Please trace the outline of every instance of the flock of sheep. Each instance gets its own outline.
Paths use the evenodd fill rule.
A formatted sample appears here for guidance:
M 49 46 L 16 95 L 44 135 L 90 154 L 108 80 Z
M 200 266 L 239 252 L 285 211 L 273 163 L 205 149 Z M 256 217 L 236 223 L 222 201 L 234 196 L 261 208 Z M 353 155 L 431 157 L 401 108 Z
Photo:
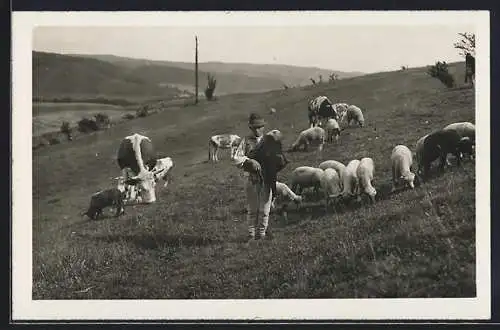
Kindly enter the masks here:
M 335 160 L 327 160 L 320 163 L 318 167 L 306 166 L 300 166 L 294 169 L 289 178 L 290 186 L 282 182 L 277 182 L 277 195 L 273 199 L 272 209 L 279 208 L 281 213 L 285 214 L 289 203 L 293 202 L 298 205 L 305 199 L 301 194 L 305 188 L 312 188 L 318 198 L 323 196 L 326 210 L 332 201 L 348 203 L 355 199 L 360 202 L 363 195 L 368 196 L 369 200 L 374 204 L 377 191 L 372 183 L 375 172 L 375 163 L 371 157 L 359 159 L 354 159 L 345 164 Z M 424 182 L 428 174 L 432 162 L 440 158 L 439 170 L 444 170 L 444 165 L 451 165 L 447 158 L 448 154 L 454 155 L 459 166 L 465 154 L 473 160 L 475 141 L 475 125 L 469 122 L 461 122 L 448 125 L 442 129 L 429 133 L 418 140 L 413 153 L 409 147 L 404 145 L 396 145 L 392 150 L 391 156 L 392 176 L 392 192 L 405 187 L 414 188 L 416 179 Z M 339 121 L 343 128 L 350 126 L 353 122 L 362 128 L 365 120 L 361 108 L 343 103 L 332 104 L 326 97 L 322 96 L 310 101 L 309 113 L 310 127 L 300 132 L 297 138 L 288 150 L 290 152 L 297 151 L 302 147 L 306 152 L 310 146 L 316 146 L 319 154 L 323 150 L 324 143 L 338 141 L 341 130 Z M 240 141 L 240 137 L 233 134 L 211 136 L 209 144 L 209 160 L 218 161 L 217 149 L 231 149 L 231 157 Z M 318 101 L 324 101 L 328 106 L 321 114 Z M 276 109 L 272 108 L 270 114 L 276 113 Z M 418 165 L 415 170 L 414 159 Z

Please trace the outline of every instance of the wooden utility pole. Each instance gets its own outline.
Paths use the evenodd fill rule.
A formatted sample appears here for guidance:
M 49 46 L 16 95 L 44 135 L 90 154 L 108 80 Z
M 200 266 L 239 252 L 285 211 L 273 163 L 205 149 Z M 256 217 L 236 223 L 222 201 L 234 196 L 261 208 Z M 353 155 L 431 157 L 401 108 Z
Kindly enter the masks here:
M 199 103 L 198 102 L 198 43 L 197 36 L 195 36 L 195 104 Z

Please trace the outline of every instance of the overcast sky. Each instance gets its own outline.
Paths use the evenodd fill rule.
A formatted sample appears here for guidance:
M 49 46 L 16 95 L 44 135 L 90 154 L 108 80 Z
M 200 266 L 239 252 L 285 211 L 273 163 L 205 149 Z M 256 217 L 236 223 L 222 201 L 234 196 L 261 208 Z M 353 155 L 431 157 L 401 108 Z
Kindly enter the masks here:
M 457 41 L 459 32 L 472 32 L 470 25 L 448 25 L 444 26 L 331 26 L 229 27 L 199 27 L 44 27 L 34 28 L 33 39 L 33 50 L 70 54 L 109 54 L 128 57 L 172 61 L 194 62 L 194 36 L 197 35 L 199 40 L 199 62 L 209 61 L 282 64 L 304 66 L 311 66 L 334 70 L 370 72 L 397 70 L 402 65 L 413 67 L 431 64 L 439 60 L 450 62 L 462 60 L 457 50 L 453 48 L 453 43 Z

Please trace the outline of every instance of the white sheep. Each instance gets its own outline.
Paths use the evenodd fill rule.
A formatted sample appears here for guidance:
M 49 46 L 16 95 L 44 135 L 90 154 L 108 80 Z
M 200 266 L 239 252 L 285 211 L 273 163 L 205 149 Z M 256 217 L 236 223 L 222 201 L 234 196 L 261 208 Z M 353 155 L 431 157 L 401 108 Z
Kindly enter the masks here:
M 338 161 L 334 160 L 327 160 L 319 164 L 318 168 L 325 170 L 328 168 L 332 168 L 332 169 L 336 170 L 339 175 L 341 188 L 343 188 L 343 173 L 346 167 L 344 164 Z
M 323 173 L 321 181 L 321 187 L 323 191 L 325 199 L 325 208 L 327 211 L 328 205 L 330 200 L 338 198 L 342 193 L 339 174 L 332 168 L 326 168 Z
M 348 200 L 354 197 L 358 196 L 359 185 L 359 181 L 357 175 L 357 169 L 361 161 L 356 159 L 350 161 L 343 172 L 343 186 L 342 199 Z
M 377 193 L 376 189 L 373 187 L 372 182 L 374 175 L 374 169 L 375 171 L 373 159 L 368 157 L 366 157 L 361 159 L 358 167 L 357 168 L 357 177 L 359 181 L 359 194 L 363 193 L 367 194 L 370 198 L 372 203 L 376 202 L 375 201 L 375 197 Z
M 343 116 L 341 120 L 341 123 L 346 126 L 350 126 L 351 122 L 353 121 L 359 125 L 361 127 L 363 127 L 365 122 L 363 114 L 361 109 L 358 107 L 354 105 L 349 105 Z
M 323 149 L 324 144 L 326 140 L 326 134 L 324 129 L 320 127 L 311 127 L 299 133 L 299 135 L 295 142 L 290 147 L 289 151 L 296 151 L 302 146 L 304 147 L 304 151 L 307 151 L 310 144 L 311 145 L 318 146 L 318 150 L 320 153 Z
M 321 182 L 324 171 L 318 168 L 307 166 L 300 166 L 293 170 L 291 177 L 291 188 L 295 193 L 300 195 L 303 189 L 312 187 L 317 195 L 319 195 L 319 191 L 321 187 Z
M 339 136 L 341 131 L 338 123 L 335 119 L 331 118 L 329 119 L 328 119 L 325 125 L 325 127 L 327 134 L 327 141 L 329 142 L 333 142 L 333 140 L 338 141 Z
M 294 202 L 298 206 L 302 202 L 303 198 L 302 196 L 296 194 L 284 183 L 277 181 L 276 184 L 276 196 L 273 198 L 271 206 L 272 209 L 280 209 L 280 211 L 286 215 L 286 210 L 290 202 Z
M 407 146 L 403 145 L 398 145 L 393 148 L 391 155 L 392 173 L 392 179 L 393 183 L 392 192 L 396 190 L 397 186 L 401 184 L 401 181 L 409 185 L 412 190 L 414 187 L 415 174 L 411 172 L 411 168 L 413 163 L 413 158 L 411 150 Z

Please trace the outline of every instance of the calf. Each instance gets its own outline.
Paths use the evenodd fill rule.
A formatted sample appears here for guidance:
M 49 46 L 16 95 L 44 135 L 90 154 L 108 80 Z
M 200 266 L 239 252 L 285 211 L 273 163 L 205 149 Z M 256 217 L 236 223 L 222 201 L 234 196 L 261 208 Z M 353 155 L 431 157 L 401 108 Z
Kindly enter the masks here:
M 87 215 L 90 219 L 96 220 L 101 215 L 104 208 L 109 207 L 115 207 L 116 209 L 115 218 L 125 213 L 123 205 L 124 196 L 125 192 L 117 188 L 110 188 L 93 194 L 90 200 L 90 204 L 87 211 L 81 215 Z
M 211 136 L 209 140 L 208 153 L 208 157 L 209 161 L 217 162 L 219 159 L 218 157 L 219 149 L 230 149 L 231 158 L 233 157 L 236 150 L 238 146 L 242 139 L 237 135 L 233 134 L 223 134 Z

